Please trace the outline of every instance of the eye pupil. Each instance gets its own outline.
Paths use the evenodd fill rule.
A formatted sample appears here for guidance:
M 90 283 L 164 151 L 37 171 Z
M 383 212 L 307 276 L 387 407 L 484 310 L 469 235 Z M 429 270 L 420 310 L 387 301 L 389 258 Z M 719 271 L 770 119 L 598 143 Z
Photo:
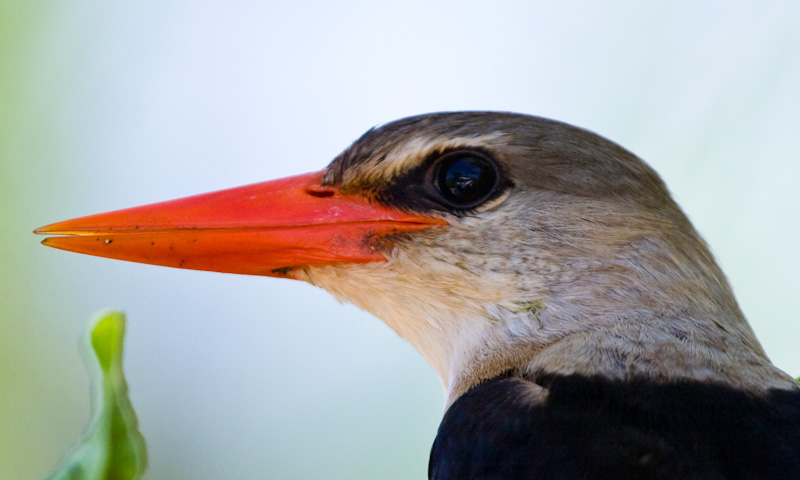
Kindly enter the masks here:
M 498 181 L 498 174 L 494 164 L 487 159 L 475 154 L 462 154 L 449 154 L 439 163 L 436 182 L 442 197 L 454 206 L 460 208 L 472 208 L 483 202 L 493 193 Z

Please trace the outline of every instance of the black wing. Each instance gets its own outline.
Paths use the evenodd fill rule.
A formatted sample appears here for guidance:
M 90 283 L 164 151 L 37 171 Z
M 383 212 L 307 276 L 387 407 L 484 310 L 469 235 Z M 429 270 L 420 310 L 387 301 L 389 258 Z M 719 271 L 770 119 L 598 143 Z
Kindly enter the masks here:
M 544 404 L 531 404 L 528 381 L 520 378 L 502 378 L 480 384 L 456 401 L 448 410 L 441 425 L 431 453 L 429 476 L 431 480 L 504 479 L 568 480 L 589 479 L 783 480 L 800 479 L 800 391 L 774 390 L 760 397 L 722 386 L 693 382 L 662 384 L 645 381 L 622 382 L 593 377 L 555 376 L 547 380 L 548 397 Z

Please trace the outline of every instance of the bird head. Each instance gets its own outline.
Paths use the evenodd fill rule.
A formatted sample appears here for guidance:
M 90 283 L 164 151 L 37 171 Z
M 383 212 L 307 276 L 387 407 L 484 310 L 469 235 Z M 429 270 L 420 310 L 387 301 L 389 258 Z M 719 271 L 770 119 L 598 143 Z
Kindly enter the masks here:
M 770 364 L 739 309 L 728 284 L 702 239 L 673 200 L 657 173 L 630 152 L 588 131 L 548 119 L 508 113 L 461 112 L 429 114 L 402 119 L 370 130 L 337 157 L 323 171 L 178 200 L 70 220 L 40 228 L 35 233 L 57 235 L 42 242 L 53 247 L 112 258 L 184 268 L 283 277 L 309 282 L 374 314 L 414 345 L 437 371 L 452 401 L 480 381 L 509 373 L 527 376 L 576 373 L 624 378 L 639 375 L 710 380 L 751 387 L 748 378 L 759 376 L 759 385 L 782 384 L 786 379 Z

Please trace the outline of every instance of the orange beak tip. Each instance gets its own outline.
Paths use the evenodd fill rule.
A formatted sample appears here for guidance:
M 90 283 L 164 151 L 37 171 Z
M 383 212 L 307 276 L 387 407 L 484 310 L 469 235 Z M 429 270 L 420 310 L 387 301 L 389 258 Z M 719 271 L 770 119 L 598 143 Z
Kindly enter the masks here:
M 41 244 L 49 247 L 61 250 L 70 251 L 80 251 L 70 247 L 70 239 L 74 237 L 56 236 L 52 237 L 48 237 L 42 240 Z
M 63 235 L 67 233 L 68 228 L 63 228 L 64 224 L 68 224 L 72 221 L 64 221 L 46 225 L 41 227 L 36 228 L 33 233 L 37 235 Z M 66 225 L 67 227 L 70 225 Z

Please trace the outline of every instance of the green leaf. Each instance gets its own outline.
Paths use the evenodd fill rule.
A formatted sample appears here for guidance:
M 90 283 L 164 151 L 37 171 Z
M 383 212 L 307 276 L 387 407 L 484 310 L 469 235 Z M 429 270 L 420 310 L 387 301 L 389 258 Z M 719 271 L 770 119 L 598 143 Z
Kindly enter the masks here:
M 127 394 L 127 387 L 122 368 L 123 339 L 125 330 L 125 318 L 122 313 L 113 311 L 102 315 L 95 321 L 89 333 L 86 350 L 85 361 L 91 377 L 93 392 L 93 417 L 81 440 L 61 462 L 56 470 L 47 480 L 135 480 L 140 478 L 146 468 L 146 448 L 144 439 L 138 429 L 136 416 Z

